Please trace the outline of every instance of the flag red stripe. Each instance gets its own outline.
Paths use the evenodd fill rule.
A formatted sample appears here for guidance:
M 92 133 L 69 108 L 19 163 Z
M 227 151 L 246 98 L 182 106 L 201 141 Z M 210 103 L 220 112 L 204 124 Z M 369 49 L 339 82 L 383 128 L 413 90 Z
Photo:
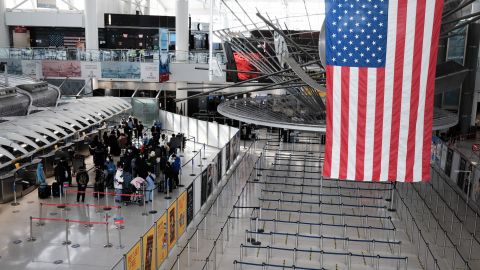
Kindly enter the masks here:
M 394 81 L 392 107 L 391 132 L 389 167 L 389 172 L 388 176 L 389 180 L 395 180 L 397 176 L 398 146 L 399 148 L 399 132 L 401 108 L 403 75 L 404 67 L 405 37 L 406 33 L 407 2 L 407 0 L 400 0 L 398 3 L 397 26 L 395 59 L 394 68 Z
M 422 55 L 424 31 L 425 11 L 426 0 L 417 0 L 416 14 L 415 33 L 413 60 L 412 69 L 411 93 L 410 102 L 409 124 L 406 159 L 406 167 L 405 182 L 413 182 L 413 172 L 415 159 L 416 135 L 416 127 L 418 112 L 420 84 L 420 76 L 422 72 Z
M 426 90 L 425 110 L 424 119 L 424 135 L 422 159 L 422 180 L 427 182 L 430 178 L 430 164 L 431 142 L 431 138 L 433 115 L 433 100 L 435 83 L 435 79 L 437 55 L 437 51 L 441 21 L 441 17 L 443 8 L 443 0 L 437 0 L 435 5 L 434 20 L 432 30 L 430 61 L 428 68 L 428 76 Z
M 358 93 L 357 135 L 356 150 L 356 161 L 355 180 L 365 180 L 364 175 L 365 167 L 364 169 L 365 149 L 365 137 L 367 101 L 367 95 L 373 93 L 367 93 L 368 83 L 367 76 L 368 78 L 368 68 L 363 68 L 359 68 Z
M 375 115 L 374 150 L 373 158 L 372 181 L 380 181 L 381 170 L 382 148 L 382 133 L 383 129 L 384 107 L 384 102 L 385 80 L 385 68 L 377 68 L 376 85 L 376 96 Z
M 332 130 L 333 112 L 333 67 L 327 64 L 326 69 L 326 85 L 327 89 L 326 106 L 326 139 L 324 160 L 323 171 L 323 175 L 328 176 L 332 175 L 331 174 L 332 148 L 332 136 L 333 128 Z
M 341 128 L 340 137 L 341 135 L 340 156 L 340 160 L 339 179 L 347 179 L 348 159 L 348 143 L 349 121 L 349 95 L 350 89 L 349 85 L 350 79 L 350 68 L 341 66 L 341 71 Z

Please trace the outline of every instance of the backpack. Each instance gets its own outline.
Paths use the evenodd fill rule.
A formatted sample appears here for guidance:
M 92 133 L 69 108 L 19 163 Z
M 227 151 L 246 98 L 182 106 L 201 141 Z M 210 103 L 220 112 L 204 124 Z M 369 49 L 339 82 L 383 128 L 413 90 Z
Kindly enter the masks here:
M 88 176 L 87 172 L 83 171 L 77 174 L 77 179 L 76 179 L 78 184 L 83 185 L 87 185 L 89 180 L 88 177 Z

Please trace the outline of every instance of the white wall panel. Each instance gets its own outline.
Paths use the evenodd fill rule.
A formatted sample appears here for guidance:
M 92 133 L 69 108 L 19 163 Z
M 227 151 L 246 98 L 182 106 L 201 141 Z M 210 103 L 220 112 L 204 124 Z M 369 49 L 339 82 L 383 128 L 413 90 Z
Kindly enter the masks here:
M 173 120 L 173 128 L 172 130 L 176 132 L 176 133 L 181 131 L 181 115 L 177 114 L 172 114 L 174 115 Z
M 451 173 L 451 177 L 450 177 L 455 184 L 457 181 L 458 174 L 457 170 L 459 170 L 460 160 L 460 155 L 457 153 L 459 152 L 454 151 L 452 162 Z
M 201 207 L 201 172 L 198 177 L 194 180 L 194 215 L 195 215 L 200 211 Z
M 198 131 L 197 129 L 198 134 L 198 142 L 204 144 L 202 143 L 206 144 L 208 143 L 207 140 L 207 122 L 198 120 Z
M 174 123 L 173 116 L 174 114 L 170 112 L 167 112 L 166 117 L 167 115 L 166 119 L 167 117 L 166 125 L 165 129 L 170 130 L 174 130 L 173 121 Z
M 208 145 L 218 147 L 219 139 L 218 140 L 219 134 L 219 130 L 218 126 L 220 126 L 216 123 L 210 122 L 208 122 Z
M 83 13 L 69 12 L 54 12 L 46 11 L 42 12 L 36 11 L 31 11 L 25 10 L 21 11 L 15 10 L 17 11 L 9 11 L 5 13 L 5 21 L 6 25 L 15 26 L 19 25 L 26 26 L 33 26 L 56 27 L 73 27 L 84 28 Z
M 189 127 L 189 118 L 186 116 L 181 116 L 181 133 L 186 134 L 184 135 L 188 135 Z
M 220 125 L 219 128 L 219 143 L 220 147 L 222 147 L 230 140 L 229 133 L 229 126 L 224 125 Z
M 198 132 L 197 123 L 197 119 L 191 118 L 189 118 L 189 131 L 188 135 L 191 136 L 195 137 L 195 140 L 198 141 Z

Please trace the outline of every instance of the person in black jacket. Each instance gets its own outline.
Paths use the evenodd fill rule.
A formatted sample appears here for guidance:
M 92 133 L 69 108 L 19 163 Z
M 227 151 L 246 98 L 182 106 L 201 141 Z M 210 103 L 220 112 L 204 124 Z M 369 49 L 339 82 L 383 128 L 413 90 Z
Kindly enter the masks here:
M 68 181 L 69 173 L 68 175 L 67 169 L 65 165 L 66 161 L 63 159 L 61 159 L 57 164 L 55 168 L 54 169 L 55 179 L 58 184 L 59 184 L 60 192 L 63 192 L 63 184 Z
M 87 171 L 86 171 L 84 166 L 80 166 L 79 170 L 76 175 L 77 184 L 78 184 L 77 202 L 80 202 L 80 198 L 83 203 L 85 200 L 85 193 L 89 180 L 89 176 Z

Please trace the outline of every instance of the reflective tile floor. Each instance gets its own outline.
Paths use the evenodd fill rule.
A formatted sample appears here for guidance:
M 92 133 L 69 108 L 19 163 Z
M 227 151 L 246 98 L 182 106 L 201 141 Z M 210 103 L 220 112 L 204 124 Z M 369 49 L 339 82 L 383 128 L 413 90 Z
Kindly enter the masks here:
M 170 200 L 166 200 L 164 193 L 154 193 L 154 204 L 147 204 L 146 210 L 157 210 L 157 214 L 142 215 L 145 207 L 136 205 L 121 206 L 121 210 L 113 209 L 107 212 L 100 208 L 84 207 L 71 207 L 68 211 L 54 206 L 42 208 L 42 216 L 46 218 L 56 218 L 86 221 L 105 221 L 105 214 L 110 215 L 108 228 L 109 242 L 114 246 L 110 248 L 103 248 L 107 243 L 107 225 L 94 225 L 87 228 L 84 224 L 72 223 L 68 225 L 68 238 L 71 244 L 66 246 L 62 244 L 66 239 L 66 222 L 46 221 L 44 226 L 38 226 L 33 221 L 32 234 L 37 240 L 29 243 L 30 227 L 29 217 L 39 217 L 40 202 L 53 204 L 60 203 L 60 198 L 54 198 L 39 200 L 36 190 L 19 200 L 20 205 L 14 206 L 7 204 L 0 205 L 0 219 L 3 223 L 0 227 L 0 269 L 4 270 L 27 269 L 76 269 L 80 270 L 97 269 L 110 269 L 153 223 L 164 212 L 167 207 L 186 187 L 175 189 Z M 194 174 L 200 174 L 201 168 L 197 166 L 201 162 L 205 164 L 212 160 L 220 150 L 206 145 L 205 152 L 206 160 L 200 161 L 199 154 L 195 158 Z M 183 169 L 181 182 L 187 187 L 192 181 L 194 177 L 190 176 L 192 167 L 190 162 Z M 192 142 L 188 142 L 181 162 L 186 164 L 194 155 Z M 117 230 L 112 221 L 113 217 L 123 216 L 126 221 L 124 230 Z M 106 198 L 94 199 L 91 195 L 87 195 L 85 204 L 107 205 Z M 75 203 L 74 195 L 69 195 L 66 199 L 68 203 Z M 87 168 L 92 166 L 90 157 L 87 161 Z M 114 199 L 110 196 L 108 204 L 112 205 Z M 120 233 L 123 247 L 119 247 Z M 196 151 L 202 146 L 197 145 Z M 65 197 L 61 198 L 65 202 Z

